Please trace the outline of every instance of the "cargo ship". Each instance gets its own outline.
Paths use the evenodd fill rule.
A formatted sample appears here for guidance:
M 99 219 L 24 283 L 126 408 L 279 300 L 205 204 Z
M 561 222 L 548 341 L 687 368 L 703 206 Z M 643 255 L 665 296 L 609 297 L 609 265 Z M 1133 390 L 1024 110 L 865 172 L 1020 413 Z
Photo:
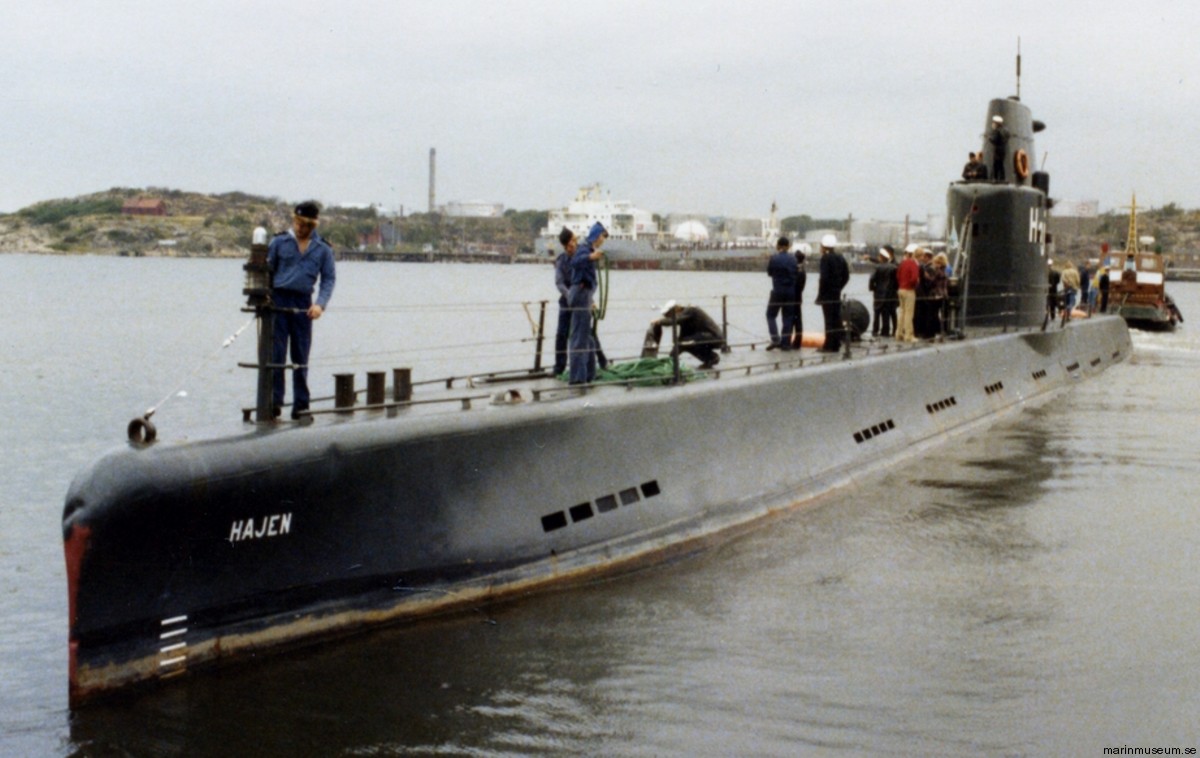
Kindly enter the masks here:
M 1125 320 L 1111 315 L 1044 326 L 1048 175 L 1028 170 L 1037 123 L 1018 99 L 992 99 L 985 124 L 1002 118 L 1005 138 L 985 146 L 985 160 L 1009 168 L 1004 178 L 950 182 L 947 201 L 953 229 L 957 332 L 948 339 L 910 344 L 845 341 L 841 353 L 771 352 L 738 344 L 713 367 L 699 370 L 677 355 L 669 378 L 649 386 L 624 380 L 569 386 L 541 370 L 478 374 L 416 385 L 405 371 L 369 376 L 365 404 L 341 385 L 332 405 L 314 405 L 297 423 L 277 421 L 269 408 L 270 350 L 259 347 L 258 401 L 220 437 L 162 440 L 148 416 L 129 423 L 128 441 L 87 466 L 69 485 L 62 517 L 69 609 L 69 693 L 72 708 L 124 691 L 164 685 L 224 664 L 354 633 L 619 574 L 705 547 L 762 525 L 841 486 L 1057 396 L 1129 357 L 1132 348 Z M 272 315 L 259 243 L 246 263 L 248 303 L 266 330 Z

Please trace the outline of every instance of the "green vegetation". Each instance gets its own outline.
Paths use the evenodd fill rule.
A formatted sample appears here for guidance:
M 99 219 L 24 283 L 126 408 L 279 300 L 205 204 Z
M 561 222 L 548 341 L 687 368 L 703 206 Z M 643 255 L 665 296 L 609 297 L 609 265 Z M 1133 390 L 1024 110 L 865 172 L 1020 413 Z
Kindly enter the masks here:
M 504 217 L 515 230 L 526 232 L 530 238 L 537 236 L 547 225 L 549 217 L 549 211 L 527 210 L 519 211 L 512 209 L 504 211 Z
M 262 226 L 272 234 L 290 227 L 291 205 L 278 198 L 232 192 L 210 195 L 165 188 L 113 188 L 89 195 L 41 202 L 8 215 L 0 214 L 0 251 L 245 257 L 254 227 Z M 507 255 L 532 253 L 534 239 L 548 223 L 549 211 L 508 209 L 501 218 L 463 218 L 416 212 L 403 217 L 382 215 L 374 208 L 328 206 L 322 210 L 319 233 L 340 250 L 423 252 L 429 248 L 441 252 L 472 252 L 480 250 Z M 1139 210 L 1139 235 L 1150 236 L 1177 266 L 1200 266 L 1200 212 L 1169 203 L 1161 208 Z M 1056 257 L 1097 257 L 1102 243 L 1117 251 L 1124 248 L 1129 216 L 1111 211 L 1094 219 L 1063 219 L 1054 234 Z M 846 230 L 847 220 L 795 215 L 781 220 L 782 233 L 798 237 L 816 229 Z M 138 198 L 162 199 L 166 204 L 167 216 L 137 216 L 121 214 L 125 201 Z M 655 218 L 661 225 L 665 216 L 656 213 Z
M 18 215 L 38 225 L 57 224 L 73 217 L 83 216 L 119 214 L 124 201 L 119 198 L 84 198 L 86 199 L 50 201 L 40 203 L 18 211 Z
M 787 217 L 781 220 L 780 225 L 782 234 L 800 237 L 813 230 L 822 229 L 827 229 L 839 231 L 846 231 L 847 219 L 815 219 L 808 215 L 800 215 Z

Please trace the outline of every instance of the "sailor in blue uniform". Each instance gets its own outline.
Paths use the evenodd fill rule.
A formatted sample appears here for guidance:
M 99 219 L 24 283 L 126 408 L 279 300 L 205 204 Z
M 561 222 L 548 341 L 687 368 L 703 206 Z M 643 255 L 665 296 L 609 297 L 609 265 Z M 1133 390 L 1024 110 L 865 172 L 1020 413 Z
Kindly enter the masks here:
M 310 396 L 307 380 L 307 368 L 312 337 L 312 321 L 321 317 L 331 298 L 336 278 L 333 250 L 315 231 L 318 224 L 319 208 L 315 202 L 305 201 L 294 208 L 292 229 L 277 235 L 271 240 L 268 251 L 268 265 L 273 274 L 271 300 L 276 310 L 274 323 L 273 364 L 285 364 L 290 345 L 291 361 L 296 367 L 293 372 L 293 403 L 292 418 L 296 419 L 309 408 Z M 277 417 L 283 404 L 285 390 L 284 370 L 274 369 L 273 402 L 274 412 Z M 316 303 L 312 299 L 312 292 L 319 278 L 320 285 Z
M 570 286 L 570 261 L 578 245 L 576 236 L 570 229 L 564 226 L 557 237 L 564 250 L 557 257 L 554 264 L 555 274 L 555 284 L 560 296 L 558 303 L 559 307 L 557 326 L 555 338 L 555 354 L 553 374 L 556 378 L 566 370 L 569 331 L 571 312 L 568 307 L 568 297 Z
M 569 384 L 591 383 L 595 379 L 597 350 L 591 327 L 591 314 L 593 297 L 598 285 L 598 280 L 594 262 L 603 256 L 601 247 L 609 235 L 601 222 L 596 222 L 589 231 L 585 241 L 578 246 L 570 261 L 571 286 L 568 292 L 568 304 L 571 314 L 568 344 L 569 364 Z
M 776 349 L 791 350 L 791 336 L 795 321 L 795 314 L 798 304 L 795 300 L 795 295 L 798 272 L 798 264 L 795 258 L 790 252 L 791 242 L 787 237 L 780 237 L 777 241 L 776 252 L 768 261 L 767 272 L 772 281 L 772 286 L 766 311 L 770 343 L 768 350 Z M 782 326 L 777 324 L 776 319 L 782 313 Z

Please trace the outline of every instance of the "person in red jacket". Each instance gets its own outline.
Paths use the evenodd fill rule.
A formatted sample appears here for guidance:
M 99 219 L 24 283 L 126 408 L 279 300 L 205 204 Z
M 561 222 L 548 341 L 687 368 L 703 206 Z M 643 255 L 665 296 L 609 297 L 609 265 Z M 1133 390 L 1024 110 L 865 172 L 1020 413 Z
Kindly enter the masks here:
M 909 244 L 904 250 L 904 257 L 897 270 L 898 295 L 900 304 L 900 316 L 896 334 L 896 342 L 916 342 L 914 331 L 914 318 L 916 298 L 916 290 L 920 276 L 919 266 L 914 256 L 918 249 L 915 244 Z

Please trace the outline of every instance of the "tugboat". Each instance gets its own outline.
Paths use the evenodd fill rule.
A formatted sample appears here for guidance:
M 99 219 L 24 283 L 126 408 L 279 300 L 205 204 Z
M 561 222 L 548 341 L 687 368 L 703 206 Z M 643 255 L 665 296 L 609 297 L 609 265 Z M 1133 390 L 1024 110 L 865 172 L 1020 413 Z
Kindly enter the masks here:
M 837 488 L 1052 398 L 1129 357 L 1132 347 L 1124 320 L 1104 315 L 1043 329 L 1049 176 L 1029 169 L 1034 133 L 1043 127 L 1017 98 L 991 100 L 985 125 L 1001 124 L 984 157 L 1005 175 L 950 184 L 947 209 L 955 231 L 959 340 L 919 343 L 844 343 L 842 353 L 770 352 L 739 343 L 714 366 L 681 372 L 677 349 L 669 376 L 652 387 L 625 380 L 570 386 L 540 371 L 417 382 L 403 369 L 395 370 L 390 393 L 383 373 L 368 375 L 366 405 L 341 384 L 332 408 L 314 404 L 301 423 L 281 423 L 272 416 L 270 340 L 258 350 L 258 403 L 219 437 L 165 436 L 144 416 L 129 424 L 129 442 L 94 461 L 69 485 L 62 517 L 69 609 L 69 689 L 72 708 L 128 688 L 161 685 L 218 665 L 423 616 L 449 613 L 661 562 L 749 530 Z M 246 268 L 248 305 L 260 318 L 260 340 L 273 315 L 263 239 L 255 241 Z
M 1120 270 L 1109 269 L 1109 291 L 1107 312 L 1121 316 L 1133 328 L 1146 331 L 1175 331 L 1177 324 L 1183 323 L 1183 317 L 1173 300 L 1165 291 L 1165 261 L 1159 253 L 1140 249 L 1140 240 L 1138 234 L 1136 196 L 1134 195 L 1131 206 L 1128 236 Z

